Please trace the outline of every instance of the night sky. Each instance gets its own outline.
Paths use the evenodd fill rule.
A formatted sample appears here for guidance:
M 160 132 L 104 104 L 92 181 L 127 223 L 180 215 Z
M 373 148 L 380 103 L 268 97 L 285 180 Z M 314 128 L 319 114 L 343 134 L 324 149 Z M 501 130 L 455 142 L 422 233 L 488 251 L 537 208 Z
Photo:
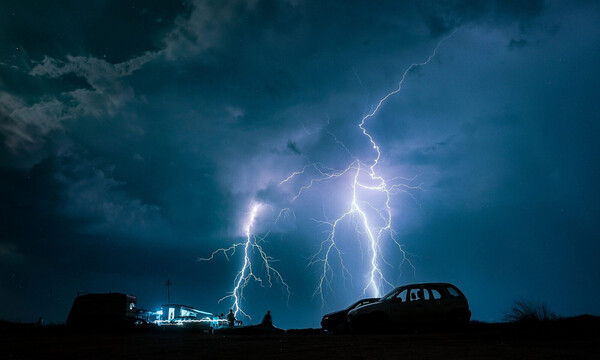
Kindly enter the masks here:
M 166 279 L 171 278 L 171 301 L 218 313 L 229 311 L 233 300 L 217 301 L 231 292 L 245 252 L 241 246 L 227 258 L 218 252 L 212 261 L 198 261 L 219 248 L 245 242 L 245 223 L 254 204 L 260 204 L 251 232 L 289 287 L 290 295 L 275 276 L 270 287 L 259 255 L 251 251 L 254 271 L 264 282 L 249 281 L 240 304 L 255 324 L 269 308 L 275 325 L 285 328 L 318 327 L 322 315 L 374 294 L 368 286 L 372 253 L 367 233 L 358 214 L 345 217 L 336 228 L 336 244 L 322 292 L 318 292 L 325 242 L 332 223 L 351 207 L 354 172 L 323 179 L 357 163 L 367 170 L 377 154 L 358 124 L 395 88 L 411 64 L 425 62 L 439 43 L 438 51 L 428 64 L 409 69 L 400 92 L 388 98 L 364 126 L 382 153 L 375 170 L 393 188 L 389 203 L 393 234 L 401 248 L 385 233 L 379 241 L 378 265 L 392 286 L 429 281 L 453 282 L 466 294 L 475 320 L 501 321 L 514 300 L 544 301 L 558 315 L 600 314 L 600 185 L 600 4 L 595 1 L 265 1 L 1 1 L 0 6 L 0 320 L 64 322 L 77 292 L 123 292 L 137 296 L 139 308 L 156 309 L 167 302 Z M 372 227 L 381 226 L 386 198 L 381 192 L 361 188 L 360 206 L 368 210 Z M 281 185 L 282 179 L 306 169 Z M 383 281 L 381 292 L 392 288 Z

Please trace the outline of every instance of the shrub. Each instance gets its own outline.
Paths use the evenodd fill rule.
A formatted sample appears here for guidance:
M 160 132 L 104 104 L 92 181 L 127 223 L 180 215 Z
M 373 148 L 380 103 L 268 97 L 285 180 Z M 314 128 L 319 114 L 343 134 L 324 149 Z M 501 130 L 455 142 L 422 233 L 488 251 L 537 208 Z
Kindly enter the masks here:
M 515 300 L 513 306 L 505 316 L 505 320 L 512 322 L 539 322 L 556 320 L 557 316 L 549 310 L 547 304 L 543 302 L 520 300 Z

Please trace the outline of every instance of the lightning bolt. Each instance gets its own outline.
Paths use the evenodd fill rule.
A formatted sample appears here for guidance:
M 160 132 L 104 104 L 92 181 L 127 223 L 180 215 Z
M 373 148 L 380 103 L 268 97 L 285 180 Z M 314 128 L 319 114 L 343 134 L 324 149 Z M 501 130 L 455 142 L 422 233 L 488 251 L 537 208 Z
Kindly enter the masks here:
M 250 209 L 248 215 L 244 223 L 243 228 L 245 239 L 243 242 L 236 243 L 227 248 L 220 248 L 216 250 L 207 258 L 200 258 L 199 261 L 209 261 L 215 258 L 216 255 L 222 253 L 228 261 L 236 252 L 238 248 L 243 249 L 243 260 L 241 268 L 235 275 L 233 289 L 230 294 L 223 297 L 218 301 L 219 303 L 227 299 L 232 299 L 232 308 L 236 317 L 240 314 L 250 319 L 252 318 L 242 309 L 241 303 L 244 298 L 244 290 L 249 283 L 254 281 L 260 284 L 258 285 L 271 287 L 274 279 L 278 281 L 286 292 L 289 300 L 291 293 L 289 287 L 280 272 L 272 266 L 272 262 L 276 260 L 267 254 L 261 245 L 265 240 L 269 233 L 262 236 L 253 233 L 254 224 L 259 212 L 264 205 L 258 202 L 251 202 Z M 259 276 L 253 267 L 253 259 L 260 261 L 263 267 L 262 271 L 263 277 Z
M 392 218 L 391 197 L 399 192 L 407 192 L 422 188 L 411 185 L 416 178 L 406 179 L 398 177 L 386 180 L 377 170 L 382 155 L 380 147 L 366 127 L 368 120 L 374 117 L 389 98 L 401 92 L 403 84 L 407 76 L 413 69 L 427 65 L 436 55 L 441 45 L 457 31 L 455 31 L 440 41 L 425 61 L 413 63 L 404 71 L 396 89 L 387 94 L 379 100 L 373 110 L 362 118 L 358 125 L 361 132 L 368 140 L 375 153 L 370 162 L 364 162 L 353 156 L 353 160 L 346 168 L 339 170 L 328 169 L 319 163 L 309 163 L 280 182 L 282 185 L 311 171 L 316 173 L 316 177 L 311 177 L 307 184 L 301 186 L 292 200 L 295 200 L 318 183 L 349 176 L 351 180 L 351 192 L 349 205 L 346 211 L 333 221 L 315 221 L 330 228 L 327 236 L 321 243 L 319 249 L 309 260 L 309 265 L 319 265 L 321 270 L 314 295 L 319 295 L 323 303 L 323 294 L 325 286 L 332 291 L 331 282 L 333 275 L 332 261 L 335 257 L 341 266 L 342 277 L 346 280 L 350 273 L 344 262 L 344 256 L 337 243 L 336 234 L 339 226 L 346 218 L 352 218 L 358 233 L 364 235 L 369 253 L 369 270 L 366 275 L 367 280 L 363 290 L 363 295 L 369 292 L 376 297 L 380 297 L 386 286 L 394 287 L 384 276 L 383 265 L 393 266 L 385 259 L 382 249 L 383 240 L 390 239 L 397 247 L 401 253 L 400 269 L 406 262 L 414 271 L 414 267 L 397 238 L 397 233 L 393 230 Z M 378 208 L 364 196 L 374 193 L 383 195 L 383 204 Z M 328 134 L 349 154 L 349 150 L 327 129 Z
M 291 215 L 292 216 L 296 219 L 295 213 L 288 208 L 284 208 L 280 210 L 280 211 L 274 222 L 274 224 L 277 224 L 280 220 L 285 219 Z

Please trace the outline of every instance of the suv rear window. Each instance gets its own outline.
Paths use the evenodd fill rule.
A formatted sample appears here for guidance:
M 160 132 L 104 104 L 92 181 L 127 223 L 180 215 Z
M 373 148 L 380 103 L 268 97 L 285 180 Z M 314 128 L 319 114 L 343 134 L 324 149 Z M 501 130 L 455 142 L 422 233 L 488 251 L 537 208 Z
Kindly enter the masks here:
M 458 297 L 460 296 L 458 292 L 453 288 L 451 287 L 447 287 L 447 290 L 451 298 L 452 297 Z

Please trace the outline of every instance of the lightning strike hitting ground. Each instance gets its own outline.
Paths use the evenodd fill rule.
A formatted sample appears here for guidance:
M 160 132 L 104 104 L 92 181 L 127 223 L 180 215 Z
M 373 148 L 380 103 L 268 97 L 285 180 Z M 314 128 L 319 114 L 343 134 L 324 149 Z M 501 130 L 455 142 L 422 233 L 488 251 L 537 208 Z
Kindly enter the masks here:
M 325 239 L 321 242 L 319 250 L 310 258 L 309 265 L 320 265 L 321 269 L 319 280 L 315 292 L 324 301 L 323 295 L 324 287 L 331 289 L 331 279 L 333 275 L 333 269 L 331 263 L 333 257 L 337 258 L 341 267 L 342 277 L 350 276 L 350 272 L 344 264 L 344 257 L 337 244 L 336 233 L 341 222 L 347 218 L 353 218 L 357 227 L 357 232 L 364 234 L 368 245 L 369 253 L 369 269 L 366 275 L 366 283 L 363 289 L 363 296 L 368 292 L 375 297 L 380 297 L 387 286 L 394 287 L 385 277 L 382 268 L 384 264 L 392 266 L 385 258 L 382 249 L 382 242 L 387 239 L 391 240 L 398 248 L 401 255 L 400 268 L 407 262 L 414 271 L 414 267 L 398 240 L 392 225 L 392 210 L 390 204 L 391 196 L 398 192 L 419 189 L 421 187 L 410 185 L 413 179 L 396 178 L 387 180 L 377 172 L 377 168 L 381 155 L 381 149 L 366 127 L 367 121 L 376 115 L 383 104 L 391 97 L 401 91 L 404 80 L 411 70 L 428 64 L 435 56 L 441 44 L 454 34 L 454 32 L 447 37 L 441 40 L 430 55 L 425 61 L 411 64 L 403 73 L 397 88 L 380 99 L 374 109 L 362 118 L 358 126 L 363 134 L 369 141 L 375 153 L 374 157 L 366 163 L 356 157 L 344 170 L 334 170 L 326 169 L 318 163 L 311 163 L 304 166 L 302 170 L 294 172 L 279 184 L 284 184 L 299 176 L 303 175 L 310 169 L 316 171 L 317 177 L 310 178 L 308 184 L 301 186 L 293 199 L 297 199 L 303 192 L 311 188 L 317 183 L 340 178 L 347 175 L 352 175 L 352 181 L 349 207 L 343 214 L 333 221 L 317 221 L 330 227 L 330 231 Z M 366 195 L 376 193 L 383 196 L 383 204 L 378 207 L 369 201 Z M 348 153 L 348 149 L 332 134 L 327 130 L 337 143 Z M 409 181 L 402 183 L 392 183 L 400 179 Z
M 219 300 L 219 303 L 229 298 L 233 300 L 232 308 L 236 317 L 240 314 L 250 319 L 252 318 L 242 310 L 241 303 L 244 297 L 244 288 L 253 280 L 257 282 L 262 286 L 272 287 L 273 277 L 280 282 L 289 297 L 291 294 L 288 286 L 279 271 L 270 264 L 275 260 L 266 254 L 261 245 L 265 240 L 269 233 L 262 236 L 255 235 L 252 231 L 256 218 L 263 204 L 253 202 L 250 207 L 250 211 L 243 227 L 245 236 L 245 241 L 234 244 L 227 248 L 221 248 L 214 251 L 209 258 L 201 258 L 200 261 L 208 261 L 213 259 L 218 253 L 222 253 L 229 260 L 230 256 L 234 255 L 238 247 L 243 248 L 243 262 L 241 268 L 237 273 L 234 279 L 234 286 L 232 292 Z M 263 268 L 264 278 L 258 275 L 253 268 L 252 259 L 259 261 Z

